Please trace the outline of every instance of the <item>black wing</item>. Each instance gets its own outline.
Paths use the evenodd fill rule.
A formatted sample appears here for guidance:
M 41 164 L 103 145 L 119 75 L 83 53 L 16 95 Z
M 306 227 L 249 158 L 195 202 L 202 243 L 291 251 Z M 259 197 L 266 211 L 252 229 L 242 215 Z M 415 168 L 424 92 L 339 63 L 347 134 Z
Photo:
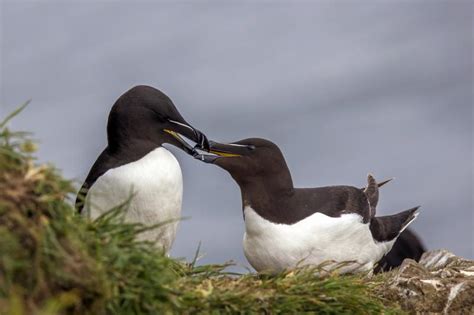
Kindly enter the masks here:
M 75 206 L 80 214 L 84 206 L 84 202 L 88 189 L 90 189 L 97 179 L 109 170 L 138 160 L 157 147 L 157 145 L 148 141 L 140 141 L 136 140 L 127 146 L 118 149 L 112 152 L 108 147 L 104 149 L 95 162 L 90 171 L 77 196 Z
M 354 213 L 361 216 L 364 223 L 368 223 L 371 219 L 369 203 L 366 194 L 358 188 L 350 186 L 327 186 L 329 187 L 305 188 L 301 188 L 295 189 L 289 205 L 281 201 L 275 203 L 272 209 L 280 209 L 278 216 L 280 223 L 292 224 L 301 220 L 317 212 L 324 214 L 331 217 L 339 217 L 344 214 Z M 287 210 L 292 208 L 292 212 Z
M 370 222 L 370 230 L 373 237 L 376 241 L 380 242 L 384 242 L 391 241 L 398 237 L 405 229 L 416 217 L 418 213 L 417 211 L 419 207 L 415 207 L 393 215 L 372 218 Z
M 93 165 L 87 177 L 77 195 L 75 203 L 75 206 L 78 212 L 81 213 L 83 208 L 88 189 L 94 184 L 96 180 L 108 170 L 112 168 L 116 167 L 115 159 L 112 158 L 108 152 L 107 147 L 99 156 L 96 161 Z

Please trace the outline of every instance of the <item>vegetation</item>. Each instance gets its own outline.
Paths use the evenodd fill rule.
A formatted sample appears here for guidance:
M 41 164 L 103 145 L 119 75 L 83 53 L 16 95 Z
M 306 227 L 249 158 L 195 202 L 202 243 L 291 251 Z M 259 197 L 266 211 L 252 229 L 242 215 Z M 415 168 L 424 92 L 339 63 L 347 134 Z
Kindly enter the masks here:
M 322 314 L 342 314 L 397 313 L 401 311 L 396 306 L 378 297 L 377 289 L 384 278 L 378 277 L 370 279 L 364 276 L 341 276 L 334 274 L 323 277 L 317 276 L 315 269 L 301 269 L 285 272 L 278 275 L 252 274 L 238 275 L 225 272 L 226 264 L 197 266 L 195 261 L 187 263 L 169 258 L 158 251 L 149 243 L 136 240 L 136 235 L 147 229 L 143 225 L 124 223 L 122 212 L 126 211 L 127 203 L 110 211 L 93 222 L 77 214 L 71 204 L 75 190 L 71 182 L 62 178 L 58 170 L 50 165 L 39 164 L 34 157 L 36 147 L 27 133 L 10 131 L 6 126 L 7 121 L 15 115 L 10 115 L 0 126 L 0 314 L 80 314 L 233 313 L 289 313 L 310 312 Z

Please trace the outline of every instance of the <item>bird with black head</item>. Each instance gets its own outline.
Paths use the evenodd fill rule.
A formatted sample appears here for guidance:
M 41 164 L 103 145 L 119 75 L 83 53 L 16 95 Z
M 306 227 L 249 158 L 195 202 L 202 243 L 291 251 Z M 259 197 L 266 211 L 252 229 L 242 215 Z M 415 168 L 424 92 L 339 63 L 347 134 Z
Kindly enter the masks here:
M 378 187 L 387 181 L 378 184 L 372 175 L 368 174 L 368 185 L 365 189 L 349 186 L 334 186 L 311 188 L 295 188 L 285 158 L 276 144 L 264 139 L 252 138 L 226 144 L 210 141 L 210 154 L 196 154 L 195 158 L 218 166 L 229 172 L 240 187 L 245 224 L 245 231 L 243 245 L 246 258 L 257 271 L 279 272 L 286 269 L 304 265 L 318 265 L 329 262 L 325 267 L 329 269 L 340 267 L 339 272 L 349 272 L 370 271 L 381 258 L 389 252 L 399 235 L 418 216 L 417 207 L 389 216 L 375 217 L 378 198 Z
M 152 241 L 159 248 L 167 252 L 172 247 L 181 213 L 183 187 L 182 174 L 180 166 L 174 155 L 162 145 L 170 144 L 179 148 L 191 155 L 196 154 L 195 149 L 182 138 L 183 136 L 197 143 L 198 148 L 209 150 L 209 144 L 205 135 L 197 129 L 191 126 L 181 115 L 169 97 L 155 88 L 147 86 L 136 86 L 120 96 L 111 109 L 107 125 L 107 145 L 93 165 L 76 199 L 76 206 L 78 211 L 96 218 L 108 210 L 129 200 L 125 216 L 126 222 L 142 223 L 148 226 L 164 223 L 161 227 L 141 233 L 141 239 Z

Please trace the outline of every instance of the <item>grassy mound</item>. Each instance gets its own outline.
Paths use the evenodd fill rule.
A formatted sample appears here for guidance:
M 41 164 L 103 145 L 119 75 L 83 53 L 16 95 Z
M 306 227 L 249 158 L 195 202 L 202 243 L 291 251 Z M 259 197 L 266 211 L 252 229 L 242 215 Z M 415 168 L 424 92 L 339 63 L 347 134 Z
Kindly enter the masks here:
M 325 314 L 360 314 L 392 312 L 400 312 L 385 301 L 378 298 L 376 292 L 380 278 L 368 280 L 361 276 L 337 276 L 317 277 L 312 269 L 293 270 L 274 276 L 260 274 L 232 275 L 224 271 L 226 265 L 213 265 L 197 266 L 174 260 L 155 250 L 150 243 L 137 241 L 135 236 L 147 229 L 140 225 L 124 223 L 122 217 L 126 204 L 107 213 L 93 222 L 76 214 L 71 204 L 74 188 L 70 181 L 63 179 L 54 166 L 37 164 L 33 155 L 36 148 L 25 133 L 12 132 L 6 128 L 6 121 L 0 124 L 0 314 L 145 314 L 168 313 L 286 313 L 311 312 Z

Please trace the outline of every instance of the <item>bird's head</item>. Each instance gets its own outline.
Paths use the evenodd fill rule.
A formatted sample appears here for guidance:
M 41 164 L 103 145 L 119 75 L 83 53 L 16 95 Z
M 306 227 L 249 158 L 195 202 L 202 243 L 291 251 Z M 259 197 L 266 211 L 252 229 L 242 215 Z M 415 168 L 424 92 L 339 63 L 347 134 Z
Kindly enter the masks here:
M 186 143 L 182 136 L 196 142 L 198 147 L 206 151 L 209 151 L 209 143 L 206 136 L 200 131 L 190 125 L 181 115 L 169 97 L 160 91 L 152 87 L 146 86 L 136 86 L 125 93 L 115 102 L 110 113 L 107 127 L 109 146 L 117 146 L 126 145 L 126 141 L 148 141 L 160 145 L 164 143 L 168 143 L 176 146 L 191 154 L 194 152 L 193 147 Z
M 214 141 L 210 141 L 210 154 L 203 154 L 196 156 L 196 158 L 208 163 L 214 164 L 226 170 L 236 181 L 241 186 L 251 182 L 263 182 L 271 180 L 282 181 L 289 181 L 291 184 L 291 179 L 287 165 L 283 155 L 278 146 L 269 140 L 258 138 L 250 138 L 229 143 L 219 143 Z

